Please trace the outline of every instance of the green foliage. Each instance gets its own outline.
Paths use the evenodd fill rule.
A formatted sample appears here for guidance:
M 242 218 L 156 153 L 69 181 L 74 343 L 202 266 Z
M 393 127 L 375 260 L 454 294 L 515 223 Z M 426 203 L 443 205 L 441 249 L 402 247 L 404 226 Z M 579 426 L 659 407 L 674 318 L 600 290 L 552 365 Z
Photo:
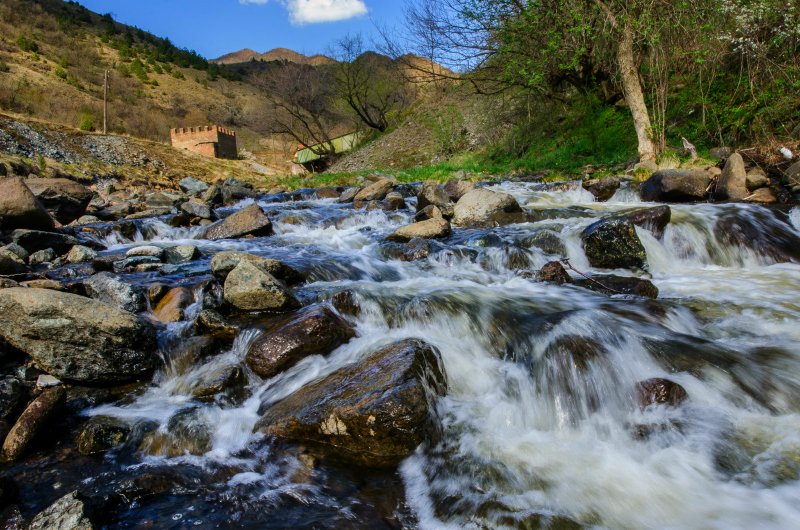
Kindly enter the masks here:
M 157 74 L 162 74 L 164 70 L 163 70 L 161 66 L 157 64 L 156 63 L 153 67 L 154 72 Z
M 122 63 L 118 65 L 117 70 L 120 76 L 124 78 L 131 77 L 131 73 L 130 69 L 126 64 Z
M 86 114 L 88 115 L 84 115 L 81 123 L 79 127 L 81 131 L 86 131 L 91 132 L 95 131 L 95 126 L 90 115 Z
M 130 70 L 141 82 L 146 84 L 150 82 L 150 81 L 147 75 L 147 70 L 144 64 L 137 58 L 131 62 Z
M 26 52 L 37 52 L 39 48 L 37 43 L 34 40 L 26 38 L 24 34 L 20 34 L 15 42 L 21 51 Z
M 10 71 L 10 66 L 4 61 L 0 60 L 0 73 L 5 73 Z
M 164 64 L 163 66 L 163 70 L 169 74 L 172 74 L 172 66 L 169 64 Z
M 185 77 L 182 72 L 178 70 L 175 70 L 171 72 L 172 77 L 182 80 L 186 78 Z
M 66 56 L 62 57 L 58 60 L 58 65 L 62 68 L 66 69 L 69 65 L 69 61 L 67 57 Z
M 67 77 L 67 73 L 62 67 L 58 67 L 54 72 L 56 76 L 60 78 L 65 80 Z
M 38 165 L 40 170 L 44 171 L 47 167 L 47 165 L 45 157 L 41 154 L 39 154 L 37 160 Z
M 440 154 L 448 157 L 464 149 L 467 143 L 467 131 L 465 127 L 465 120 L 461 111 L 456 105 L 450 104 L 433 115 L 427 113 L 422 116 L 422 121 L 430 131 L 431 137 L 436 143 Z

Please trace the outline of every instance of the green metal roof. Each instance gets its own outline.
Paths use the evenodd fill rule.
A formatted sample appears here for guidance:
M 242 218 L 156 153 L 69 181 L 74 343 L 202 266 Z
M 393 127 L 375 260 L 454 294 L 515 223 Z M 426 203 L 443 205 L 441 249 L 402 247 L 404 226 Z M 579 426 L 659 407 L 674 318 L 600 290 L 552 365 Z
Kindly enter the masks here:
M 360 131 L 338 137 L 331 140 L 330 144 L 332 145 L 334 152 L 339 153 L 353 149 L 362 135 Z M 306 148 L 300 149 L 295 153 L 294 162 L 300 164 L 304 164 L 321 158 L 320 155 L 316 154 L 313 149 L 323 144 L 316 144 Z

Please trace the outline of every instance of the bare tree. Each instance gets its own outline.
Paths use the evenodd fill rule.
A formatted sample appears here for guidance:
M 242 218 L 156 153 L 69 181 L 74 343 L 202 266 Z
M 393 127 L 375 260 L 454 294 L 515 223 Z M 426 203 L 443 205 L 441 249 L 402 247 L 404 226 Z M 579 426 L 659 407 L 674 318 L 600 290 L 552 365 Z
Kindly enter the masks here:
M 366 50 L 361 33 L 351 36 L 349 34 L 335 43 L 332 54 L 338 62 L 332 66 L 333 74 L 340 97 L 366 126 L 384 132 L 389 125 L 388 118 L 391 113 L 402 108 L 409 103 L 408 91 L 391 58 Z
M 305 147 L 311 147 L 314 153 L 322 157 L 330 157 L 336 153 L 331 141 L 335 136 L 336 127 L 341 125 L 343 118 L 337 109 L 337 98 L 334 81 L 330 69 L 288 62 L 284 62 L 276 67 L 254 74 L 253 81 L 263 92 L 269 103 L 265 110 L 263 127 L 267 133 L 289 136 Z

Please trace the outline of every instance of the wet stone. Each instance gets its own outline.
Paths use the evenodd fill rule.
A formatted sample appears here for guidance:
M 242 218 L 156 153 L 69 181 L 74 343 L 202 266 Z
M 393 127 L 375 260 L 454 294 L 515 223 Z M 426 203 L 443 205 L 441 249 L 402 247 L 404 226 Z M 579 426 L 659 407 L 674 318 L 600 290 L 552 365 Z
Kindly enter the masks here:
M 28 526 L 28 530 L 93 530 L 97 528 L 91 521 L 95 511 L 90 503 L 76 491 L 61 498 L 49 507 L 34 517 Z
M 239 328 L 239 326 L 229 321 L 215 311 L 206 309 L 199 314 L 195 322 L 195 326 L 199 333 L 206 333 L 223 340 L 233 340 Z
M 635 231 L 633 224 L 626 217 L 612 217 L 599 220 L 585 229 L 581 235 L 586 255 L 591 265 L 597 268 L 643 268 L 646 263 L 646 255 L 645 250 Z
M 184 310 L 194 303 L 194 295 L 192 291 L 185 287 L 177 287 L 169 291 L 160 301 L 153 311 L 153 316 L 163 323 L 179 322 L 185 319 L 185 314 Z
M 91 419 L 83 428 L 78 438 L 78 449 L 81 454 L 92 454 L 109 450 L 116 446 L 123 444 L 131 432 L 130 427 L 123 421 L 115 418 L 99 416 Z
M 25 409 L 14 425 L 6 438 L 2 448 L 2 458 L 7 461 L 14 461 L 20 458 L 30 446 L 33 441 L 39 436 L 41 432 L 52 427 L 52 423 L 56 421 L 58 413 L 64 408 L 66 400 L 66 392 L 62 385 L 46 390 Z
M 263 265 L 250 261 L 241 261 L 226 277 L 224 288 L 224 297 L 227 302 L 237 309 L 244 311 L 263 311 L 267 310 L 280 311 L 286 311 L 299 308 L 300 303 L 284 284 L 271 275 Z
M 163 255 L 163 261 L 168 264 L 175 264 L 188 262 L 201 258 L 202 254 L 196 246 L 192 245 L 178 245 L 176 246 L 165 249 Z
M 48 249 L 37 251 L 30 255 L 29 259 L 29 263 L 32 267 L 41 263 L 47 263 L 51 262 L 55 260 L 57 256 L 53 249 L 49 248 Z
M 167 285 L 159 283 L 150 285 L 147 289 L 147 297 L 149 301 L 153 306 L 157 304 L 169 291 L 169 287 Z
M 13 377 L 6 376 L 4 379 L 0 380 L 0 419 L 7 420 L 13 417 L 17 410 L 23 402 L 23 390 L 20 381 Z
M 635 225 L 640 226 L 652 232 L 655 237 L 660 238 L 663 234 L 664 230 L 671 220 L 671 210 L 669 206 L 665 205 L 635 212 L 627 215 L 629 221 Z
M 570 284 L 575 282 L 567 272 L 561 263 L 557 261 L 553 261 L 545 264 L 536 274 L 536 279 L 539 281 L 554 283 L 561 285 L 562 284 Z
M 654 378 L 636 383 L 636 395 L 639 406 L 643 409 L 654 404 L 662 404 L 674 407 L 678 406 L 688 399 L 688 395 L 682 386 L 669 380 L 660 378 Z
M 585 288 L 610 295 L 619 294 L 623 294 L 639 296 L 647 298 L 656 299 L 659 294 L 659 290 L 650 280 L 641 278 L 617 276 L 615 275 L 605 274 L 603 275 L 594 275 L 593 278 L 596 282 L 583 278 L 581 278 L 575 281 L 576 285 Z
M 526 248 L 537 248 L 549 254 L 558 255 L 562 256 L 566 255 L 566 249 L 558 234 L 549 230 L 542 230 L 522 240 L 520 244 Z
M 413 261 L 426 258 L 431 254 L 432 250 L 431 244 L 425 239 L 417 237 L 413 239 L 406 244 L 399 258 L 402 261 Z
M 217 368 L 212 372 L 207 374 L 203 381 L 192 390 L 193 397 L 203 400 L 207 399 L 211 399 L 220 394 L 228 392 L 236 394 L 241 392 L 246 383 L 246 378 L 244 372 L 240 366 L 236 365 L 228 365 Z

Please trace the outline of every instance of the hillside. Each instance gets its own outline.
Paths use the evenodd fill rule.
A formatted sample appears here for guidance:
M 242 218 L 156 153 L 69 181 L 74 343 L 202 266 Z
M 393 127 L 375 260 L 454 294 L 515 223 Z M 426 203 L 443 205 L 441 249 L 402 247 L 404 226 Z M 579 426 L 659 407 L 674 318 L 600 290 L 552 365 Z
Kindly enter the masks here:
M 299 64 L 306 64 L 314 66 L 329 64 L 336 61 L 323 55 L 317 54 L 311 56 L 307 56 L 289 49 L 283 48 L 276 48 L 262 54 L 250 49 L 245 49 L 230 53 L 209 61 L 209 63 L 222 65 L 231 64 L 239 64 L 255 60 L 267 62 L 272 61 L 287 61 Z

